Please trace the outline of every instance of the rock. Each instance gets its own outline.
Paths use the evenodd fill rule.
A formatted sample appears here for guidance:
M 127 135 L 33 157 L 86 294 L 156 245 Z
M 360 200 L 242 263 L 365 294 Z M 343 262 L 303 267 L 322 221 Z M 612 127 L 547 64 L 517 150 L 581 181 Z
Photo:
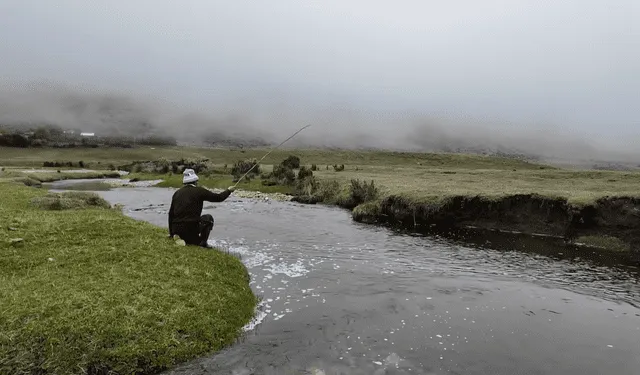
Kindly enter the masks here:
M 10 239 L 10 244 L 15 247 L 22 246 L 24 242 L 24 239 L 22 238 L 12 238 L 14 239 Z
M 8 227 L 8 230 L 11 231 L 17 231 L 17 228 L 12 227 Z

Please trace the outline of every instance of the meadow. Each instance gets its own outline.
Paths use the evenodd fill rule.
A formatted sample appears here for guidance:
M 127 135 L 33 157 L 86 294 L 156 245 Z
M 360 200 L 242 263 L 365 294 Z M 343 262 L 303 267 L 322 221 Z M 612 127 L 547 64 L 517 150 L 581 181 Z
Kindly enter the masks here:
M 238 258 L 224 252 L 179 245 L 167 236 L 167 230 L 127 217 L 94 193 L 74 192 L 59 194 L 50 193 L 45 189 L 25 186 L 0 172 L 0 223 L 0 301 L 0 374 L 152 374 L 170 368 L 179 363 L 217 351 L 233 343 L 242 333 L 241 328 L 252 319 L 257 299 L 250 289 L 247 270 Z

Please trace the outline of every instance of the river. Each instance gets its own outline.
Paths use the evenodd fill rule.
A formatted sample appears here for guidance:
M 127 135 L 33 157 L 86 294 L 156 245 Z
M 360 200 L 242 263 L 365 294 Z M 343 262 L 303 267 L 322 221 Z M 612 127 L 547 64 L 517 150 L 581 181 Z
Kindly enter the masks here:
M 401 234 L 382 227 L 353 223 L 349 212 L 341 209 L 284 202 L 237 199 L 232 196 L 226 202 L 205 205 L 205 212 L 213 215 L 216 221 L 211 243 L 240 254 L 251 275 L 251 287 L 262 298 L 256 322 L 247 327 L 247 333 L 237 344 L 213 356 L 195 360 L 178 367 L 166 374 L 326 374 L 459 374 L 472 375 L 597 374 L 640 375 L 640 290 L 638 269 L 631 267 L 611 267 L 581 259 L 566 260 L 538 252 L 511 251 L 483 246 L 474 246 L 442 237 Z M 123 204 L 126 215 L 166 227 L 168 206 L 173 190 L 157 188 L 118 188 L 97 192 L 113 204 Z

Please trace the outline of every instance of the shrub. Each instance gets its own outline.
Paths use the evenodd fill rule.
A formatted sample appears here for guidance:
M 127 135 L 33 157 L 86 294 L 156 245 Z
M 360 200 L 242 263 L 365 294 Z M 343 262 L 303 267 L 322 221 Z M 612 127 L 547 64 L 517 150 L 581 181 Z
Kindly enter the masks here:
M 334 165 L 333 167 L 335 171 L 339 172 L 340 171 L 344 171 L 345 167 L 343 163 L 342 165 L 338 166 L 339 165 Z
M 296 177 L 295 173 L 292 169 L 282 165 L 278 165 L 274 167 L 274 168 L 269 178 L 281 185 L 292 185 L 295 181 Z
M 85 165 L 83 161 L 79 161 L 78 165 L 79 165 L 80 168 L 84 168 Z
M 317 186 L 317 188 L 314 194 L 322 201 L 327 203 L 334 202 L 337 198 L 340 193 L 341 189 L 340 183 L 335 180 L 322 180 Z
M 260 167 L 258 164 L 256 159 L 247 160 L 241 161 L 236 162 L 231 169 L 231 173 L 234 177 L 239 178 L 250 170 L 252 171 L 247 177 L 260 175 Z
M 31 203 L 35 206 L 41 209 L 50 210 L 82 209 L 91 207 L 110 208 L 110 204 L 97 194 L 88 192 L 68 192 L 64 193 L 50 193 L 42 197 L 32 198 Z
M 297 180 L 294 190 L 294 194 L 300 196 L 313 196 L 318 188 L 318 182 L 316 178 L 310 174 L 305 177 Z
M 42 185 L 43 184 L 39 181 L 30 177 L 21 177 L 14 180 L 16 182 L 22 183 L 26 186 L 35 187 L 41 187 Z
M 116 170 L 116 168 L 113 164 L 109 164 L 108 167 L 108 169 L 114 171 L 112 170 Z
M 300 158 L 296 156 L 292 155 L 291 155 L 281 162 L 281 165 L 287 167 L 291 169 L 296 169 L 300 168 Z
M 311 167 L 311 171 L 317 171 L 318 169 L 317 165 L 316 164 L 312 164 Z
M 297 176 L 298 180 L 303 180 L 306 178 L 313 176 L 313 173 L 311 169 L 307 169 L 306 167 L 302 166 L 299 171 Z
M 353 203 L 357 205 L 374 200 L 378 197 L 378 190 L 374 183 L 373 179 L 369 184 L 366 182 L 362 182 L 357 179 L 352 179 L 350 187 L 350 196 L 353 201 Z

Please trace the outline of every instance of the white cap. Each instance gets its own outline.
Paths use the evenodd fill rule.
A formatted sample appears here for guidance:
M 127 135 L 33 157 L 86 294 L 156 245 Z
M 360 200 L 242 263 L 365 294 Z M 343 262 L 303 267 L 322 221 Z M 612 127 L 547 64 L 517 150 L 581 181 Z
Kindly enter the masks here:
M 185 169 L 183 173 L 183 184 L 193 183 L 194 182 L 198 181 L 199 178 L 198 177 L 193 169 Z

